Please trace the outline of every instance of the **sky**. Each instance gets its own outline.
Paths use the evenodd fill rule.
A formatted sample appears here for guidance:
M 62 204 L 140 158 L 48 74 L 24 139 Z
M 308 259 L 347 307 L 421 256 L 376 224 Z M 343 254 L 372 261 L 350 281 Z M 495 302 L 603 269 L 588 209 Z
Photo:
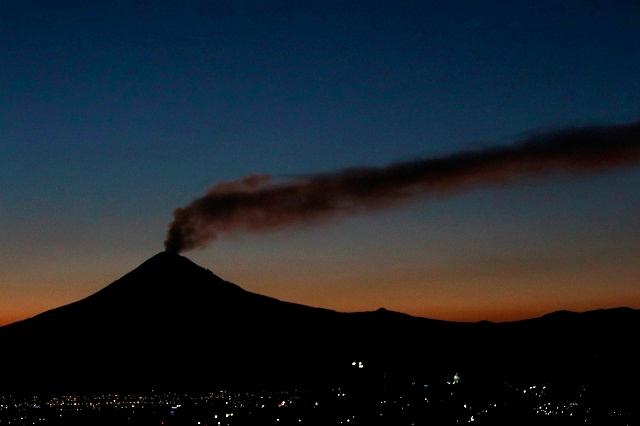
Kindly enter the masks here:
M 640 5 L 634 1 L 439 2 L 354 1 L 104 2 L 7 0 L 0 7 L 0 325 L 79 299 L 99 290 L 163 249 L 165 234 L 174 212 L 215 184 L 255 173 L 292 176 L 358 166 L 373 166 L 508 143 L 529 132 L 574 126 L 624 123 L 640 120 Z M 385 308 L 428 317 L 462 321 L 522 319 L 561 309 L 582 310 L 618 306 L 640 307 L 640 168 L 568 177 L 535 177 L 507 187 L 481 189 L 447 198 L 414 202 L 400 208 L 363 214 L 310 227 L 294 227 L 265 233 L 224 236 L 205 248 L 184 255 L 246 289 L 290 301 L 345 311 Z

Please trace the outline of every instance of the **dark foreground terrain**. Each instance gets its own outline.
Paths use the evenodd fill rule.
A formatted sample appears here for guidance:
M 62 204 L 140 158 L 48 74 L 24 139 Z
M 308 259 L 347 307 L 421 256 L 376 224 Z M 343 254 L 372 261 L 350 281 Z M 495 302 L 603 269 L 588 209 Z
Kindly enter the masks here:
M 640 311 L 624 308 L 577 313 L 557 312 L 536 319 L 507 323 L 457 323 L 418 318 L 382 309 L 373 312 L 343 313 L 284 302 L 246 291 L 182 257 L 171 253 L 160 253 L 117 281 L 85 299 L 0 328 L 0 424 L 164 424 L 334 424 L 508 424 L 639 424 L 640 346 L 637 339 L 640 322 Z M 461 379 L 452 378 L 457 371 Z
M 251 425 L 424 425 L 428 424 L 443 425 L 475 424 L 480 425 L 605 425 L 610 426 L 638 424 L 638 404 L 622 404 L 602 397 L 590 386 L 559 387 L 548 384 L 504 384 L 491 390 L 466 383 L 460 375 L 456 380 L 439 383 L 424 383 L 412 382 L 390 388 L 382 382 L 378 386 L 361 388 L 355 373 L 352 384 L 346 386 L 312 390 L 302 389 L 243 392 L 223 391 L 188 393 L 163 392 L 78 394 L 72 393 L 5 395 L 0 398 L 0 424 L 5 425 Z

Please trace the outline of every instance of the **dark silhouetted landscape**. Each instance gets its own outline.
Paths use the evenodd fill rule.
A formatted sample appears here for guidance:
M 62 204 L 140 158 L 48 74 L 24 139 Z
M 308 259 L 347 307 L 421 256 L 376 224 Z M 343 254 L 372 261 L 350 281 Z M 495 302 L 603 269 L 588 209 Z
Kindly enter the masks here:
M 613 400 L 627 408 L 638 394 L 629 392 L 640 377 L 638 342 L 630 331 L 640 327 L 640 311 L 624 308 L 577 313 L 557 312 L 534 319 L 504 323 L 456 323 L 415 317 L 382 309 L 371 312 L 343 313 L 285 302 L 244 290 L 177 254 L 162 251 L 132 271 L 88 298 L 0 328 L 2 390 L 14 392 L 80 392 L 86 394 L 105 392 L 202 392 L 217 388 L 238 391 L 290 391 L 295 388 L 316 391 L 337 387 L 372 395 L 418 383 L 449 384 L 459 374 L 468 394 L 501 394 L 505 385 L 522 386 L 532 383 L 571 389 L 587 385 L 601 405 Z

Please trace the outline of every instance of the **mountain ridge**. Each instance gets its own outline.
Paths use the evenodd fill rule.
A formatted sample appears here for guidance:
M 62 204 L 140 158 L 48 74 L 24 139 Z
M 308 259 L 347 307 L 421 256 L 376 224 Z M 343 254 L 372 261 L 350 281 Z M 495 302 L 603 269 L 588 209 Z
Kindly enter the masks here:
M 160 252 L 104 288 L 80 300 L 0 328 L 0 388 L 58 388 L 205 387 L 217 384 L 268 384 L 338 382 L 349 376 L 353 360 L 364 361 L 374 376 L 396 377 L 445 375 L 457 371 L 494 380 L 503 378 L 550 377 L 574 378 L 607 376 L 623 365 L 631 377 L 640 377 L 636 361 L 640 351 L 628 331 L 640 328 L 640 311 L 629 308 L 589 311 L 582 313 L 557 312 L 533 319 L 501 323 L 484 321 L 470 323 L 445 321 L 413 316 L 384 309 L 348 313 L 287 302 L 247 291 L 182 256 Z
M 0 326 L 1 329 L 49 315 L 49 313 L 70 307 L 77 304 L 91 301 L 115 290 L 119 290 L 123 283 L 137 274 L 143 273 L 147 269 L 155 269 L 159 265 L 161 271 L 171 269 L 171 265 L 167 265 L 167 263 L 179 266 L 183 269 L 200 270 L 202 276 L 209 275 L 213 278 L 212 282 L 225 288 L 226 291 L 236 291 L 265 298 L 282 303 L 343 314 L 355 314 L 364 315 L 368 314 L 391 315 L 451 323 L 470 324 L 481 324 L 485 323 L 496 324 L 507 324 L 546 318 L 554 318 L 584 315 L 593 315 L 598 313 L 615 312 L 640 312 L 640 310 L 625 306 L 579 311 L 564 310 L 552 311 L 535 317 L 506 321 L 481 320 L 477 321 L 453 321 L 413 315 L 398 311 L 390 310 L 384 307 L 365 311 L 337 311 L 332 309 L 295 303 L 248 291 L 238 285 L 225 280 L 206 268 L 200 266 L 186 257 L 171 252 L 161 251 L 143 262 L 137 267 L 112 283 L 85 297 L 61 306 L 44 311 L 33 316 Z M 146 290 L 151 292 L 166 291 L 166 289 L 156 283 L 152 283 Z M 186 284 L 191 283 L 187 279 Z

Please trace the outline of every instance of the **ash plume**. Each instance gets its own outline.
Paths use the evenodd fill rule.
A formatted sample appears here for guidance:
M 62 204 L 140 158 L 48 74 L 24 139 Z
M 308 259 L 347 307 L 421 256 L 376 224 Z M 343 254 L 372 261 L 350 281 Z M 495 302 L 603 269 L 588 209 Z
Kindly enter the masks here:
M 175 210 L 173 220 L 169 226 L 165 247 L 167 251 L 179 252 L 205 246 L 222 234 L 238 232 L 257 232 L 299 224 L 314 223 L 321 220 L 392 207 L 404 202 L 422 197 L 450 195 L 459 192 L 492 185 L 504 185 L 517 182 L 518 178 L 556 173 L 591 173 L 640 163 L 640 121 L 630 124 L 566 129 L 525 137 L 510 145 L 463 151 L 446 156 L 396 163 L 383 167 L 366 167 L 345 169 L 334 172 L 276 180 L 267 175 L 251 175 L 235 181 L 219 183 L 185 207 Z

